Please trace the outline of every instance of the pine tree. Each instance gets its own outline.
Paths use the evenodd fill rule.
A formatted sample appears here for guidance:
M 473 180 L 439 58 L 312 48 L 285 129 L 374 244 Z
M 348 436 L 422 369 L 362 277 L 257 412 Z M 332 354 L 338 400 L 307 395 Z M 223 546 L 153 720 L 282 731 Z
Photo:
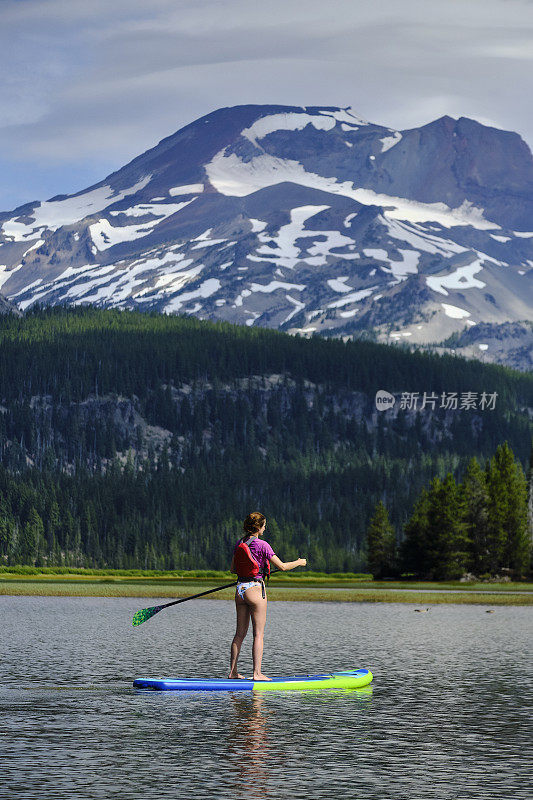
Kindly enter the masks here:
M 400 548 L 402 571 L 426 577 L 430 570 L 428 532 L 428 517 L 430 504 L 429 491 L 424 487 L 416 503 L 411 516 L 404 528 L 404 539 Z
M 488 497 L 486 540 L 487 544 L 485 563 L 487 567 L 487 574 L 496 575 L 503 565 L 506 538 L 505 523 L 505 513 L 506 493 L 504 484 L 496 461 L 493 457 L 485 464 L 485 473 Z
M 504 559 L 507 565 L 517 577 L 522 576 L 529 566 L 531 543 L 528 533 L 527 514 L 527 482 L 521 464 L 515 460 L 510 448 L 506 442 L 502 447 L 506 453 L 506 459 L 510 465 L 508 483 L 508 498 L 507 511 L 505 523 L 506 527 L 506 541 L 504 551 Z
M 29 508 L 27 521 L 23 524 L 18 546 L 17 560 L 22 564 L 34 564 L 38 556 L 40 546 L 43 539 L 44 529 L 43 523 L 41 518 L 34 507 Z
M 490 567 L 490 556 L 489 543 L 487 535 L 488 511 L 489 498 L 484 471 L 474 456 L 468 464 L 463 483 L 460 488 L 464 505 L 464 517 L 467 527 L 467 534 L 470 541 L 470 550 L 469 569 L 476 575 L 487 573 Z
M 369 570 L 375 579 L 391 575 L 395 569 L 396 547 L 396 539 L 394 529 L 390 523 L 387 511 L 381 499 L 377 504 L 367 532 L 367 561 Z
M 452 474 L 448 473 L 443 482 L 436 478 L 432 481 L 429 497 L 428 526 L 427 534 L 430 576 L 434 579 L 441 580 L 458 579 L 464 572 L 468 563 L 468 540 L 461 496 Z
M 530 551 L 533 555 L 533 442 L 532 442 L 529 461 L 529 465 L 527 481 L 527 536 L 529 543 Z
M 2 514 L 0 509 L 0 555 L 3 559 L 7 557 L 13 546 L 12 542 L 13 534 L 12 527 L 7 517 Z
M 495 573 L 502 568 L 510 569 L 519 576 L 528 568 L 531 545 L 528 534 L 527 521 L 527 489 L 526 480 L 521 465 L 515 461 L 513 454 L 507 442 L 498 447 L 488 469 L 488 478 L 489 508 L 488 527 L 492 559 L 491 572 Z
M 54 499 L 50 505 L 48 513 L 48 517 L 46 527 L 46 533 L 49 550 L 51 553 L 54 548 L 55 538 L 60 526 L 60 510 L 57 501 Z
M 447 580 L 458 578 L 465 570 L 468 563 L 468 538 L 461 495 L 452 474 L 448 473 L 444 481 L 434 477 L 428 490 L 424 489 L 405 528 L 405 537 L 402 547 L 402 564 L 405 571 L 438 580 Z

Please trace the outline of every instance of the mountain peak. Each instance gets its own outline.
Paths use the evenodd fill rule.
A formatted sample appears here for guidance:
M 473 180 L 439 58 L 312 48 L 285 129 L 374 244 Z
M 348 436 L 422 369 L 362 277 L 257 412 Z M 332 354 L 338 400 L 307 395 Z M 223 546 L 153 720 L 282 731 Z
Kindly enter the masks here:
M 386 341 L 400 338 L 420 344 L 447 339 L 454 331 L 485 321 L 494 325 L 527 317 L 533 304 L 533 235 L 529 232 L 533 210 L 533 159 L 518 135 L 490 128 L 467 118 L 443 117 L 417 129 L 398 131 L 366 121 L 348 107 L 322 106 L 244 105 L 218 109 L 185 126 L 99 183 L 73 196 L 60 195 L 44 203 L 33 203 L 0 217 L 0 290 L 24 309 L 33 303 L 85 303 L 195 315 L 310 334 L 353 336 L 367 330 Z

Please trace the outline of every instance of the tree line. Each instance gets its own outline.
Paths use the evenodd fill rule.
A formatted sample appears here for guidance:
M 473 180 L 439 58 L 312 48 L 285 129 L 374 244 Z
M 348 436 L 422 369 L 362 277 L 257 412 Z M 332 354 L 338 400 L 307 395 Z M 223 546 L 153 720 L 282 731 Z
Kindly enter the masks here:
M 533 450 L 532 448 L 528 479 L 505 442 L 486 463 L 484 470 L 474 456 L 469 462 L 462 482 L 457 482 L 450 472 L 442 479 L 435 477 L 428 488 L 424 488 L 416 502 L 411 516 L 404 528 L 402 541 L 398 540 L 384 504 L 380 501 L 377 505 L 368 530 L 368 567 L 375 576 L 382 577 L 403 572 L 435 580 L 456 579 L 466 573 L 481 577 L 509 574 L 519 578 L 530 571 L 533 524 L 531 501 L 533 494 Z
M 533 406 L 533 376 L 448 356 L 411 353 L 369 342 L 306 340 L 273 331 L 160 315 L 111 310 L 38 308 L 22 318 L 0 318 L 0 558 L 7 564 L 163 569 L 225 569 L 244 517 L 254 508 L 268 516 L 270 540 L 286 560 L 304 551 L 316 570 L 364 572 L 369 556 L 367 533 L 378 501 L 384 503 L 396 539 L 388 569 L 436 575 L 428 554 L 419 566 L 408 560 L 409 522 L 419 514 L 417 554 L 439 528 L 426 507 L 439 492 L 428 486 L 435 479 L 447 499 L 451 481 L 465 481 L 474 453 L 486 467 L 501 442 L 507 441 L 518 465 L 527 463 L 532 430 L 527 411 Z M 499 394 L 496 409 L 484 412 L 414 411 L 376 412 L 373 395 L 381 387 L 393 391 L 487 391 Z M 488 571 L 500 569 L 503 555 L 487 566 Z M 431 499 L 418 508 L 425 490 Z M 474 564 L 470 555 L 461 564 Z

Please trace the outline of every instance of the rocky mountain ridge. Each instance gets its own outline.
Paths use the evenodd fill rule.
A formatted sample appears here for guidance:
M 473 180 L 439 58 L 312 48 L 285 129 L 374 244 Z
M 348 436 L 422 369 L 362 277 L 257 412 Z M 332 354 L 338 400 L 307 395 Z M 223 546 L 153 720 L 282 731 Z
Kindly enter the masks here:
M 0 293 L 0 315 L 5 314 L 14 314 L 20 317 L 21 312 L 14 303 L 12 303 L 8 300 L 2 295 Z
M 379 341 L 435 346 L 483 323 L 507 341 L 506 347 L 493 347 L 492 338 L 474 343 L 467 354 L 529 370 L 522 344 L 513 348 L 513 325 L 533 318 L 533 162 L 530 150 L 517 134 L 487 127 L 469 119 L 444 117 L 417 129 L 397 131 L 367 122 L 346 107 L 241 106 L 217 110 L 183 128 L 102 181 L 77 195 L 56 197 L 44 203 L 30 203 L 0 217 L 0 290 L 23 310 L 37 302 L 99 305 L 195 315 L 202 318 L 282 329 L 292 333 L 350 337 L 371 336 Z

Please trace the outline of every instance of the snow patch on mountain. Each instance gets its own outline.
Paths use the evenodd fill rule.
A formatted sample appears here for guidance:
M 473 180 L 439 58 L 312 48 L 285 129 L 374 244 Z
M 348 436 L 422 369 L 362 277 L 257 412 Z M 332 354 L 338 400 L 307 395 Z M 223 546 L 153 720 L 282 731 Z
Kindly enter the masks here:
M 387 251 L 377 248 L 366 248 L 362 251 L 367 257 L 372 258 L 378 260 L 388 260 L 388 256 Z
M 459 267 L 449 274 L 442 276 L 426 276 L 426 282 L 428 287 L 435 291 L 445 295 L 450 294 L 445 289 L 458 289 L 462 290 L 472 288 L 484 288 L 486 284 L 473 276 L 484 269 L 480 260 L 476 260 L 467 265 Z
M 263 243 L 255 252 L 247 256 L 248 260 L 259 262 L 263 261 L 274 262 L 279 265 L 292 270 L 300 262 L 313 266 L 321 266 L 325 264 L 328 256 L 332 255 L 332 250 L 355 244 L 353 239 L 342 234 L 338 231 L 320 230 L 312 230 L 305 228 L 306 221 L 323 211 L 329 209 L 329 206 L 303 206 L 294 208 L 290 212 L 290 223 L 280 227 L 277 234 L 273 236 L 260 232 L 258 238 Z M 337 258 L 351 259 L 359 258 L 358 254 L 338 252 L 334 254 Z M 304 250 L 297 245 L 297 241 L 311 238 L 315 241 Z
M 406 279 L 409 274 L 416 274 L 418 271 L 418 266 L 420 255 L 419 251 L 400 249 L 398 251 L 401 256 L 401 260 L 393 259 L 384 249 L 378 248 L 364 248 L 363 252 L 365 256 L 374 260 L 388 264 L 388 267 L 381 265 L 380 269 L 393 275 L 398 282 Z M 375 274 L 375 269 L 370 274 Z
M 467 252 L 468 249 L 456 243 L 449 239 L 445 239 L 432 234 L 416 223 L 408 223 L 391 219 L 387 216 L 383 215 L 379 215 L 379 219 L 387 229 L 390 236 L 394 238 L 405 242 L 411 245 L 415 249 L 420 251 L 449 257 L 455 254 Z
M 193 250 L 203 249 L 217 245 L 227 243 L 228 240 L 223 238 L 212 238 L 211 236 L 212 228 L 209 228 L 201 234 L 190 241 L 195 242 L 190 249 Z
M 180 203 L 167 203 L 163 205 L 150 203 L 142 203 L 127 209 L 113 210 L 107 212 L 112 216 L 119 217 L 122 215 L 125 217 L 132 217 L 153 216 L 166 218 L 179 210 L 189 204 L 192 200 Z
M 393 273 L 397 276 L 405 276 L 408 274 L 417 274 L 420 255 L 417 251 L 411 250 L 399 249 L 399 252 L 402 256 L 402 262 L 400 262 L 389 260 Z
M 135 225 L 114 227 L 107 219 L 103 218 L 89 226 L 90 235 L 97 249 L 103 251 L 123 242 L 132 241 L 147 235 L 165 218 L 171 216 L 193 202 L 195 198 L 176 204 L 166 204 L 161 206 L 147 205 L 138 206 L 124 211 L 109 212 L 119 216 L 139 216 L 152 215 L 156 218 L 145 223 Z
M 263 221 L 254 218 L 250 218 L 249 221 L 252 226 L 252 232 L 257 233 L 262 232 L 267 227 L 267 223 Z
M 32 250 L 39 248 L 43 243 L 44 245 L 44 241 L 43 239 L 39 239 L 33 243 L 30 247 L 23 252 L 22 256 L 23 260 Z
M 303 291 L 307 286 L 304 284 L 296 284 L 278 281 L 271 281 L 266 285 L 255 283 L 250 284 L 250 293 L 256 292 L 269 293 L 276 291 L 279 289 Z
M 182 196 L 190 194 L 198 194 L 204 191 L 204 183 L 197 183 L 195 184 L 191 184 L 178 186 L 170 188 L 167 192 L 172 196 Z
M 294 308 L 283 321 L 282 324 L 286 324 L 288 322 L 297 314 L 305 308 L 305 303 L 302 302 L 294 298 L 290 295 L 286 294 L 284 298 L 294 305 Z
M 369 296 L 379 287 L 374 286 L 373 287 L 355 292 L 346 295 L 341 299 L 328 304 L 327 307 L 332 309 L 341 307 L 348 304 L 356 302 Z
M 79 195 L 59 200 L 42 202 L 26 215 L 33 220 L 33 224 L 16 221 L 22 217 L 15 217 L 3 223 L 2 232 L 14 241 L 21 241 L 33 235 L 40 229 L 47 228 L 52 231 L 66 225 L 71 225 L 82 220 L 86 217 L 100 212 L 110 205 L 119 202 L 129 195 L 137 193 L 148 184 L 152 176 L 148 174 L 131 187 L 117 192 L 109 186 L 105 185 Z
M 368 121 L 362 117 L 353 113 L 349 107 L 342 109 L 320 109 L 319 113 L 323 115 L 331 116 L 339 122 L 351 126 L 364 126 L 369 125 Z
M 381 153 L 383 153 L 395 146 L 402 139 L 402 135 L 399 131 L 394 131 L 392 136 L 382 138 L 380 140 L 382 144 Z
M 446 315 L 451 318 L 455 319 L 459 319 L 471 316 L 469 312 L 456 306 L 444 303 L 441 303 L 441 305 L 444 310 Z
M 342 276 L 334 279 L 330 279 L 326 281 L 327 285 L 334 291 L 340 293 L 346 293 L 352 291 L 352 287 L 346 285 L 344 282 L 348 280 L 348 276 Z
M 11 268 L 6 265 L 0 264 L 0 289 L 2 288 L 3 284 L 7 282 L 13 275 L 21 269 L 23 265 L 21 264 Z
M 384 206 L 384 215 L 389 218 L 398 219 L 415 223 L 436 222 L 447 228 L 458 226 L 471 226 L 479 230 L 498 229 L 498 225 L 484 218 L 482 209 L 476 207 L 466 199 L 458 208 L 451 208 L 442 202 L 434 203 L 424 203 L 378 193 L 368 189 L 352 189 L 348 195 L 364 205 Z
M 42 285 L 38 294 L 31 299 L 20 301 L 19 305 L 22 309 L 45 296 L 51 291 L 57 291 L 63 299 L 67 299 L 75 303 L 100 302 L 113 295 L 114 305 L 119 305 L 131 296 L 138 303 L 152 302 L 156 299 L 163 299 L 167 294 L 176 292 L 202 272 L 203 265 L 187 269 L 193 263 L 193 259 L 187 259 L 183 253 L 176 252 L 179 246 L 163 254 L 139 259 L 127 264 L 118 263 L 104 266 L 86 264 L 79 267 L 68 267 L 55 280 Z M 159 276 L 154 282 L 154 272 L 157 268 Z M 29 287 L 25 287 L 21 292 L 26 292 Z M 82 278 L 87 274 L 87 281 Z
M 337 251 L 342 248 L 355 246 L 355 240 L 342 234 L 338 231 L 330 231 L 319 230 L 315 231 L 306 231 L 306 236 L 319 237 L 324 237 L 325 241 L 323 241 L 318 237 L 313 244 L 307 248 L 307 251 L 313 258 L 303 259 L 308 263 L 315 266 L 320 266 L 326 264 L 327 257 L 335 257 L 340 259 L 349 260 L 360 259 L 359 253 L 333 252 L 333 249 Z
M 484 218 L 482 209 L 465 200 L 459 207 L 452 209 L 443 202 L 427 203 L 382 194 L 366 188 L 357 188 L 349 181 L 339 181 L 333 177 L 324 177 L 306 170 L 300 162 L 289 159 L 282 159 L 266 154 L 255 157 L 248 161 L 244 161 L 235 153 L 226 154 L 226 149 L 218 152 L 205 167 L 210 183 L 219 193 L 229 196 L 244 197 L 267 187 L 289 182 L 331 193 L 349 197 L 366 206 L 372 205 L 384 207 L 384 213 L 387 217 L 414 222 L 436 222 L 447 228 L 470 225 L 480 230 L 497 229 L 501 226 Z
M 282 130 L 291 131 L 303 130 L 307 125 L 311 125 L 318 130 L 330 130 L 336 126 L 336 119 L 332 116 L 311 115 L 304 113 L 283 113 L 281 114 L 273 114 L 260 118 L 249 127 L 242 130 L 241 135 L 248 139 L 254 146 L 260 147 L 258 140 L 261 139 L 274 132 Z
M 149 300 L 153 301 L 154 297 L 163 298 L 167 295 L 180 291 L 186 284 L 198 277 L 204 269 L 204 265 L 200 264 L 188 269 L 189 265 L 193 263 L 191 259 L 185 259 L 182 263 L 174 265 L 174 267 L 166 270 L 164 274 L 157 279 L 153 287 L 149 287 L 135 293 L 134 297 L 137 302 L 146 302 L 148 298 L 145 295 L 150 295 Z
M 350 224 L 355 217 L 357 216 L 357 212 L 352 212 L 346 216 L 343 222 L 344 227 L 349 228 L 350 228 Z
M 192 299 L 197 298 L 205 298 L 209 297 L 215 293 L 221 288 L 221 284 L 219 280 L 214 278 L 210 278 L 203 282 L 198 289 L 180 294 L 179 296 L 172 299 L 165 307 L 165 313 L 176 313 L 181 307 Z M 201 309 L 201 303 L 200 306 L 197 310 Z

